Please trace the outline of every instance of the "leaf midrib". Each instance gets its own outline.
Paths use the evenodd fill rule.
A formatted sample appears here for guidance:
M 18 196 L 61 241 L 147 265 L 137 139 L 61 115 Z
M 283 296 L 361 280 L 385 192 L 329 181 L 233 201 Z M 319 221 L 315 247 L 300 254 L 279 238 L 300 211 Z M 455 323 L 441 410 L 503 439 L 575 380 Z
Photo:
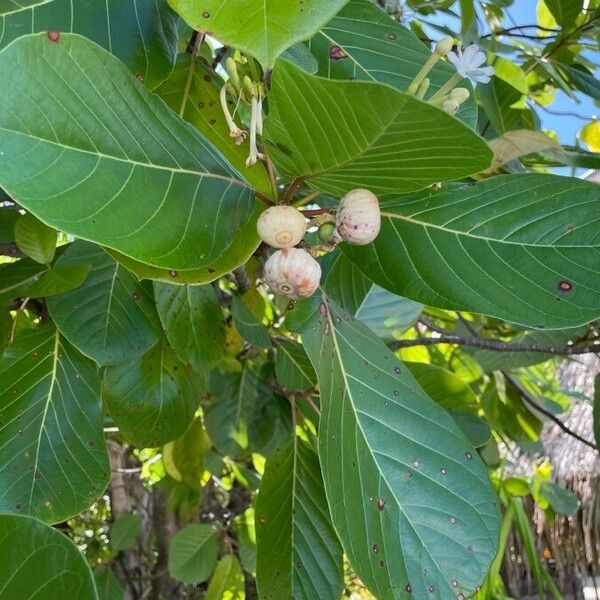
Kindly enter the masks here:
M 56 380 L 58 361 L 58 352 L 60 340 L 58 329 L 54 333 L 54 340 L 52 366 L 50 374 L 51 379 L 49 389 L 46 395 L 46 400 L 41 420 L 38 436 L 37 444 L 35 452 L 35 458 L 31 481 L 30 495 L 28 504 L 31 508 L 32 504 L 36 480 L 35 478 L 38 468 L 42 436 L 48 411 L 50 406 Z
M 576 244 L 571 245 L 551 244 L 553 243 L 543 244 L 537 244 L 529 242 L 517 241 L 487 237 L 460 230 L 450 229 L 441 225 L 431 223 L 417 220 L 409 216 L 381 211 L 381 217 L 390 219 L 390 221 L 397 220 L 406 222 L 427 229 L 433 229 L 441 231 L 447 234 L 454 235 L 458 237 L 467 237 L 487 243 L 510 245 L 540 249 L 554 249 L 558 248 L 571 249 L 579 248 L 580 249 L 600 248 L 600 244 L 593 246 L 585 244 L 580 245 Z
M 360 421 L 357 417 L 358 412 L 354 403 L 351 391 L 342 358 L 342 354 L 337 339 L 337 334 L 336 325 L 332 317 L 330 306 L 327 304 L 326 311 L 327 318 L 341 371 L 344 382 L 347 397 L 351 404 L 354 412 L 354 420 L 357 427 L 360 431 L 371 458 L 377 466 L 379 463 L 375 456 L 371 447 L 367 442 L 367 437 Z M 392 492 L 393 488 L 387 480 L 384 474 L 379 469 L 379 475 L 386 485 L 396 502 L 399 510 L 404 516 L 407 523 L 420 541 L 423 548 L 427 553 L 432 561 L 436 566 L 442 577 L 444 572 L 431 553 L 428 546 L 412 523 L 405 511 L 403 510 L 402 505 L 396 494 Z M 405 568 L 408 572 L 408 566 L 405 561 Z M 323 301 L 327 303 L 327 300 L 324 296 Z M 445 584 L 449 583 L 444 579 Z
M 189 169 L 177 168 L 160 165 L 153 163 L 146 163 L 130 159 L 127 159 L 109 155 L 99 152 L 95 152 L 71 146 L 43 138 L 4 127 L 0 127 L 1 131 L 39 141 L 43 143 L 62 148 L 68 151 L 94 156 L 99 158 L 128 164 L 133 166 L 160 170 L 172 173 L 193 175 L 199 177 L 209 177 L 222 180 L 234 184 L 251 189 L 254 189 L 248 183 L 240 179 L 212 173 L 208 171 L 198 171 Z

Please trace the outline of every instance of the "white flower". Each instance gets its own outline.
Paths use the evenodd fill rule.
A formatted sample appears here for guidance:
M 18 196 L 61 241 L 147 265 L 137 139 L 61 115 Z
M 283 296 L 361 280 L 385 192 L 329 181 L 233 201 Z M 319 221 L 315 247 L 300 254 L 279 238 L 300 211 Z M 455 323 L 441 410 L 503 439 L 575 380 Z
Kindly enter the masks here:
M 482 67 L 486 61 L 486 55 L 481 51 L 477 45 L 470 45 L 463 52 L 460 47 L 457 48 L 458 54 L 452 51 L 448 53 L 447 58 L 454 66 L 459 74 L 463 77 L 468 77 L 476 82 L 483 83 L 488 83 L 491 77 L 495 72 L 493 67 L 489 66 Z

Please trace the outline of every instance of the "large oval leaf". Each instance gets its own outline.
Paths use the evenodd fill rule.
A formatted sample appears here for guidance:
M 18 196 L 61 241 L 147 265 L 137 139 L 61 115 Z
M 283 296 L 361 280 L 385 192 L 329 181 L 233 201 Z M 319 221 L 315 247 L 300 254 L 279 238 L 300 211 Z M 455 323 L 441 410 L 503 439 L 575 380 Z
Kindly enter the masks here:
M 61 532 L 45 525 L 36 519 L 20 515 L 0 515 L 0 554 L 3 558 L 0 562 L 0 600 L 70 598 L 80 600 L 99 600 L 96 591 L 90 568 L 76 546 Z
M 312 187 L 338 196 L 354 188 L 366 188 L 378 195 L 405 193 L 423 188 L 435 182 L 460 179 L 488 168 L 492 159 L 492 153 L 485 141 L 463 124 L 440 109 L 384 85 L 367 81 L 336 81 L 309 75 L 287 62 L 279 61 L 273 76 L 265 134 L 271 157 L 286 177 L 299 176 L 308 180 Z
M 23 331 L 6 351 L 0 363 L 0 511 L 26 513 L 51 523 L 60 522 L 86 509 L 104 490 L 109 480 L 110 469 L 103 436 L 100 397 L 100 379 L 95 365 L 66 342 L 53 326 Z
M 182 362 L 189 365 L 197 372 L 207 371 L 219 362 L 225 350 L 225 339 L 224 316 L 214 290 L 211 286 L 178 286 L 161 283 L 154 283 L 154 290 L 158 312 L 169 343 Z
M 208 31 L 226 45 L 232 46 L 250 54 L 266 67 L 272 67 L 277 57 L 286 49 L 296 43 L 307 39 L 316 33 L 319 28 L 335 15 L 338 10 L 343 7 L 347 0 L 304 0 L 292 3 L 268 0 L 204 0 L 200 2 L 193 0 L 169 0 L 169 4 L 182 16 L 192 28 L 202 31 Z
M 113 364 L 140 356 L 157 342 L 160 332 L 160 326 L 153 300 L 151 286 L 139 282 L 123 267 L 96 245 L 88 242 L 78 241 L 69 247 L 56 263 L 61 266 L 90 265 L 90 272 L 83 285 L 69 292 L 48 299 L 48 306 L 51 316 L 63 335 L 84 354 L 102 365 Z
M 124 62 L 147 85 L 154 87 L 168 75 L 175 63 L 177 46 L 177 16 L 166 3 L 153 0 L 133 0 L 126 2 L 119 0 L 107 0 L 103 2 L 75 2 L 71 0 L 2 0 L 9 5 L 18 5 L 21 10 L 0 16 L 0 49 L 18 37 L 31 33 L 50 31 L 78 33 L 101 45 Z
M 382 231 L 372 246 L 360 248 L 343 244 L 341 249 L 369 278 L 389 290 L 427 304 L 453 310 L 463 310 L 487 314 L 530 327 L 555 329 L 574 327 L 588 322 L 600 316 L 600 274 L 597 267 L 600 251 L 596 223 L 600 200 L 598 185 L 573 178 L 535 174 L 496 177 L 469 187 L 385 202 L 382 206 Z
M 431 55 L 429 50 L 414 33 L 394 20 L 368 0 L 352 0 L 310 40 L 308 46 L 319 63 L 318 75 L 334 79 L 355 79 L 385 83 L 400 91 L 406 91 L 420 69 Z M 447 62 L 439 61 L 427 76 L 431 82 L 428 97 L 449 80 L 455 71 Z M 477 106 L 473 96 L 461 106 L 457 116 L 474 128 L 477 121 Z M 469 81 L 463 81 L 460 85 L 471 88 Z
M 328 501 L 334 525 L 352 566 L 370 590 L 379 598 L 406 598 L 409 591 L 418 600 L 451 598 L 460 593 L 468 596 L 481 583 L 496 552 L 499 533 L 498 511 L 485 466 L 448 414 L 424 394 L 405 367 L 367 327 L 341 311 L 331 302 L 324 301 L 303 333 L 304 345 L 316 371 L 320 383 L 322 413 L 319 430 L 319 453 Z
M 55 42 L 44 34 L 20 38 L 0 53 L 0 70 L 8 79 L 21 81 L 22 85 L 10 86 L 2 96 L 0 110 L 0 145 L 5 150 L 0 165 L 0 184 L 21 204 L 43 221 L 61 230 L 112 248 L 139 261 L 171 269 L 199 268 L 216 260 L 231 243 L 233 235 L 248 221 L 253 210 L 253 190 L 195 128 L 177 117 L 166 105 L 132 77 L 122 63 L 101 48 L 79 36 L 63 35 Z
M 169 548 L 169 556 L 168 563 L 169 573 L 174 579 L 188 583 L 200 583 L 207 580 L 211 576 L 217 561 L 219 542 L 216 531 L 212 526 L 204 524 L 191 524 L 182 529 L 174 536 Z
M 155 447 L 160 446 L 182 435 L 192 420 L 195 412 L 199 405 L 203 382 L 201 377 L 192 371 L 191 367 L 180 362 L 165 340 L 161 341 L 142 357 L 106 368 L 103 383 L 103 398 L 115 423 L 126 438 L 139 447 Z
M 331 599 L 340 597 L 343 586 L 342 557 L 343 551 L 331 524 L 317 455 L 307 443 L 294 436 L 278 449 L 267 461 L 256 506 L 257 562 L 257 584 L 260 597 L 266 600 L 277 600 L 285 598 L 300 600 Z

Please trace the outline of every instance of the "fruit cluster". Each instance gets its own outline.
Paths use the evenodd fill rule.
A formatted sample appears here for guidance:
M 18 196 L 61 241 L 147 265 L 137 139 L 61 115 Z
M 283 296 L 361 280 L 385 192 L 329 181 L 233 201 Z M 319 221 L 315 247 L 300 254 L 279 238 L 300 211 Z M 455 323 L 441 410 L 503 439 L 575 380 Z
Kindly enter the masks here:
M 308 223 L 303 213 L 289 205 L 277 205 L 269 208 L 261 214 L 257 223 L 257 231 L 260 238 L 267 244 L 277 249 L 266 262 L 263 274 L 264 280 L 273 291 L 288 298 L 299 299 L 311 296 L 319 287 L 321 276 L 321 266 L 307 250 L 295 247 L 304 239 Z M 334 219 L 323 224 L 330 227 L 335 223 L 335 228 L 330 232 L 330 237 L 334 244 L 344 241 L 356 245 L 366 245 L 374 241 L 380 231 L 381 217 L 378 199 L 372 192 L 362 189 L 355 189 L 346 194 L 339 204 Z

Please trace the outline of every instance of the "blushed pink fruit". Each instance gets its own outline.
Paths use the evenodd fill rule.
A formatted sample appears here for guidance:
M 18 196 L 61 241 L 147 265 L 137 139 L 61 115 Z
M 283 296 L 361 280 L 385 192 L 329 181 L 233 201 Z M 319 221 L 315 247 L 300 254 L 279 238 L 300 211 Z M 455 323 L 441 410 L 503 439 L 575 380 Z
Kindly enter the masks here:
M 353 245 L 366 245 L 375 240 L 379 233 L 381 225 L 381 216 L 378 199 L 372 192 L 362 189 L 355 189 L 346 194 L 340 202 L 336 214 L 336 223 L 337 231 L 342 239 Z
M 257 231 L 260 238 L 269 245 L 276 248 L 289 248 L 297 245 L 304 237 L 306 230 L 306 220 L 303 214 L 294 207 L 285 205 L 277 205 L 269 208 L 262 213 L 259 218 L 257 224 Z
M 263 279 L 272 290 L 280 295 L 294 299 L 306 298 L 312 295 L 317 289 L 320 283 L 321 275 L 321 268 L 318 262 L 304 250 L 295 248 L 286 248 L 273 253 L 264 265 Z

